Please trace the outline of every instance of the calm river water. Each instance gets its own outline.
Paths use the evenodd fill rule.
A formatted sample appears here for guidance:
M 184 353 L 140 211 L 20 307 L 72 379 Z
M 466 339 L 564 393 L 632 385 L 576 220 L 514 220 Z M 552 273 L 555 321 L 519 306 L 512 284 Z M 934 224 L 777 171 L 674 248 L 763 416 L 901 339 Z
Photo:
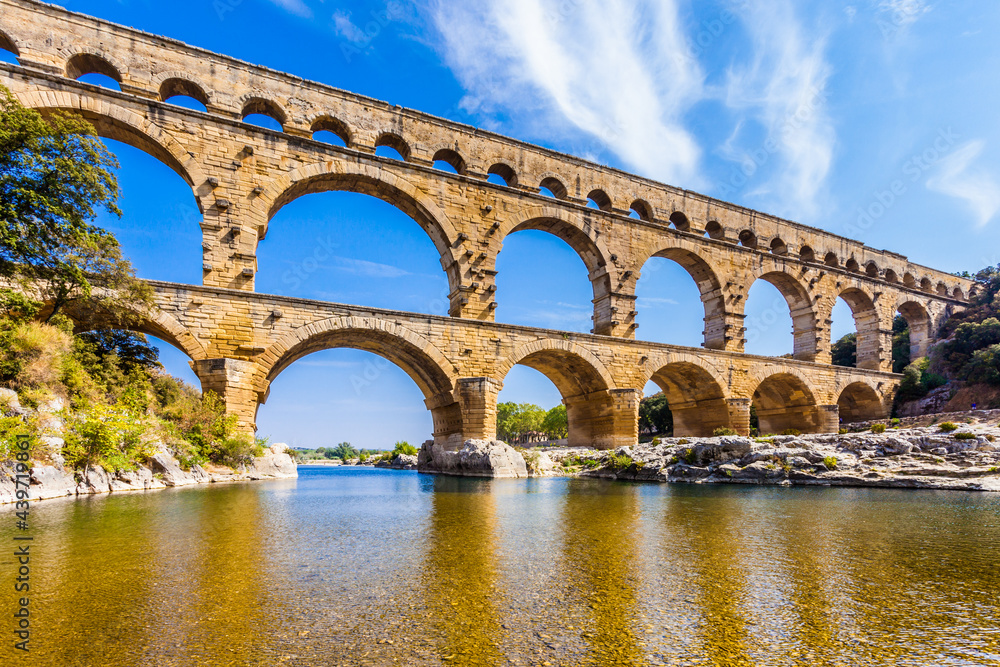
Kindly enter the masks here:
M 1000 665 L 1000 496 L 918 491 L 641 485 L 566 479 L 488 481 L 425 476 L 410 472 L 304 467 L 298 480 L 167 490 L 32 505 L 32 654 L 24 661 L 12 662 L 12 616 L 4 611 L 2 664 L 70 666 L 275 665 Z M 0 556 L 4 610 L 15 609 L 13 560 Z M 14 509 L 4 505 L 0 539 L 11 546 Z

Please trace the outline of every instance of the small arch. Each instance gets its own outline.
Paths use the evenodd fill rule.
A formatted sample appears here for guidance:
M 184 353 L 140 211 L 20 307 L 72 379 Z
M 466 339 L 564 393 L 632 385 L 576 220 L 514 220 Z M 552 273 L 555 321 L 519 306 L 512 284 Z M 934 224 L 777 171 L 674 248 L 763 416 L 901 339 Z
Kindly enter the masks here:
M 871 370 L 881 370 L 881 362 L 882 350 L 880 338 L 880 324 L 878 311 L 871 296 L 859 288 L 849 288 L 837 295 L 849 306 L 855 322 L 856 342 L 856 367 Z
M 314 139 L 328 143 L 336 144 L 337 142 L 332 140 L 334 137 L 340 141 L 344 147 L 350 147 L 352 140 L 352 136 L 349 128 L 346 123 L 330 115 L 324 115 L 314 120 L 311 125 L 310 130 Z M 333 135 L 332 137 L 322 135 L 318 137 L 316 135 L 321 132 Z
M 179 78 L 167 78 L 161 84 L 159 90 L 159 95 L 162 102 L 169 102 L 174 98 L 181 97 L 194 99 L 201 104 L 202 110 L 206 109 L 209 103 L 209 99 L 202 87 L 197 84 L 187 80 Z
M 792 324 L 793 347 L 792 352 L 795 359 L 813 361 L 817 355 L 816 318 L 811 297 L 806 287 L 793 275 L 780 271 L 771 271 L 756 278 L 775 287 L 787 303 Z M 752 297 L 748 289 L 747 296 L 748 303 Z M 749 286 L 753 290 L 753 283 Z
M 884 278 L 886 282 L 894 284 L 899 281 L 898 276 L 894 270 L 890 269 L 885 270 Z
M 67 77 L 75 80 L 88 74 L 98 74 L 109 77 L 119 84 L 123 81 L 121 74 L 118 69 L 102 56 L 90 53 L 77 53 L 67 60 L 65 71 Z
M 680 211 L 675 211 L 669 216 L 669 221 L 678 231 L 690 231 L 691 225 L 687 215 Z
M 944 282 L 939 282 L 936 287 L 937 295 L 948 297 L 948 289 Z
M 558 179 L 552 176 L 550 176 L 543 179 L 540 183 L 540 188 L 548 190 L 554 198 L 562 200 L 568 198 L 568 191 L 564 184 Z
M 858 262 L 853 258 L 849 258 L 845 264 L 845 268 L 849 271 L 854 272 L 860 272 L 860 266 Z
M 411 153 L 410 148 L 406 141 L 399 135 L 391 132 L 384 132 L 378 136 L 374 144 L 375 148 L 385 147 L 391 149 L 396 152 L 401 160 L 409 161 Z M 386 157 L 395 157 L 388 154 Z
M 598 189 L 594 189 L 587 195 L 588 205 L 592 205 L 597 208 L 603 211 L 612 211 L 612 201 L 609 195 L 604 190 Z
M 706 224 L 705 231 L 706 235 L 710 238 L 720 240 L 724 239 L 724 229 L 718 221 L 711 220 Z
M 772 254 L 781 255 L 786 255 L 788 252 L 788 248 L 784 241 L 779 237 L 775 237 L 770 244 L 770 250 Z
M 974 286 L 970 288 L 969 293 L 969 300 L 973 299 L 978 296 L 979 292 L 978 287 Z
M 804 433 L 820 432 L 822 426 L 814 395 L 805 382 L 795 374 L 787 372 L 779 372 L 765 378 L 757 387 L 753 395 L 752 402 L 755 407 L 761 434 L 779 434 L 791 428 Z
M 828 252 L 824 258 L 824 264 L 831 267 L 840 267 L 839 259 L 836 254 L 832 252 Z
M 456 174 L 464 174 L 466 169 L 466 165 L 465 161 L 459 153 L 452 149 L 439 149 L 433 156 L 432 161 L 436 167 L 441 168 L 438 163 L 442 163 L 451 167 Z
M 812 262 L 816 262 L 816 257 L 815 252 L 810 246 L 805 245 L 800 249 L 799 258 L 803 261 Z
M 674 436 L 710 437 L 715 429 L 730 427 L 729 411 L 722 386 L 710 372 L 694 363 L 681 361 L 675 361 L 663 365 L 650 376 L 650 380 L 658 386 L 666 397 L 673 419 Z
M 630 211 L 639 219 L 646 221 L 652 221 L 654 217 L 652 207 L 649 203 L 642 199 L 636 199 L 630 206 Z
M 897 311 L 906 321 L 909 330 L 910 352 L 910 360 L 912 361 L 926 355 L 931 338 L 931 318 L 925 306 L 915 301 L 907 301 L 897 306 Z
M 20 51 L 12 38 L 2 31 L 0 31 L 0 50 L 9 52 L 17 58 L 20 58 Z
M 241 112 L 241 118 L 243 122 L 257 125 L 252 118 L 248 121 L 249 116 L 262 116 L 270 119 L 277 123 L 280 128 L 268 128 L 282 131 L 287 121 L 287 116 L 281 107 L 274 101 L 261 97 L 251 97 L 245 103 Z
M 498 162 L 489 167 L 487 171 L 488 176 L 496 177 L 498 179 L 502 180 L 502 184 L 509 187 L 516 187 L 518 183 L 517 174 L 513 167 L 503 162 Z M 487 179 L 493 182 L 492 179 Z
M 914 276 L 910 273 L 906 272 L 903 277 L 903 283 L 905 287 L 912 288 L 916 288 L 916 280 Z
M 929 293 L 932 289 L 932 283 L 930 279 L 925 276 L 920 282 L 920 289 Z
M 960 300 L 964 300 L 964 294 L 961 288 L 956 286 L 952 293 L 952 297 Z
M 867 276 L 871 278 L 878 278 L 879 274 L 879 269 L 874 261 L 869 261 L 866 265 L 865 271 Z
M 885 407 L 876 391 L 866 383 L 858 381 L 850 384 L 841 392 L 837 402 L 839 410 L 839 416 L 842 422 L 849 423 L 882 419 L 887 416 Z
M 757 249 L 757 237 L 751 230 L 744 230 L 740 232 L 738 239 L 741 246 L 753 249 Z

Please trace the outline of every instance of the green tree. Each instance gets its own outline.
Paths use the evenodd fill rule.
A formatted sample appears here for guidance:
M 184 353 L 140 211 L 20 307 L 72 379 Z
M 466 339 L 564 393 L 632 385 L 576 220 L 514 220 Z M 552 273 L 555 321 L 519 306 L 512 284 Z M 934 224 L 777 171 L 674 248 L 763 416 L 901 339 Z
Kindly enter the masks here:
M 568 419 L 566 407 L 564 403 L 552 408 L 546 413 L 541 425 L 541 430 L 546 433 L 550 439 L 559 439 L 567 437 L 568 431 Z
M 639 412 L 639 429 L 645 433 L 653 433 L 668 436 L 673 434 L 673 419 L 666 396 L 661 392 L 645 398 L 640 401 Z
M 392 453 L 393 457 L 403 454 L 412 456 L 417 455 L 418 451 L 416 448 L 405 441 L 400 441 L 395 443 Z
M 892 348 L 892 364 L 894 373 L 902 373 L 903 369 L 911 362 L 910 353 L 910 332 L 908 323 L 902 315 L 898 315 L 894 318 L 893 325 Z
M 547 412 L 535 404 L 506 402 L 498 405 L 497 430 L 498 439 L 509 442 L 515 441 L 521 436 L 529 432 L 541 431 L 543 422 Z
M 845 367 L 856 367 L 857 346 L 856 333 L 851 333 L 844 336 L 833 344 L 831 351 L 831 359 L 833 365 Z
M 131 264 L 121 256 L 120 246 L 111 234 L 91 224 L 101 209 L 120 216 L 116 203 L 119 192 L 116 175 L 117 162 L 84 118 L 58 112 L 46 118 L 20 104 L 6 87 L 0 86 L 0 276 L 19 282 L 25 291 L 39 294 L 48 307 L 47 321 L 68 308 L 97 322 L 123 323 L 135 320 L 152 303 L 151 290 L 135 278 Z
M 358 451 L 348 442 L 339 443 L 333 450 L 328 449 L 326 453 L 327 458 L 339 458 L 345 461 L 354 458 L 358 458 Z

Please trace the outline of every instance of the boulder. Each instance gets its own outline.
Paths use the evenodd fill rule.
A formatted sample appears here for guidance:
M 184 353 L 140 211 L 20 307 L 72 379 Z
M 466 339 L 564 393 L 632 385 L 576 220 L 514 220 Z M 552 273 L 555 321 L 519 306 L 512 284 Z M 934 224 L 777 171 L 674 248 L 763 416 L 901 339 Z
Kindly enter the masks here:
M 697 444 L 692 448 L 694 452 L 693 461 L 699 465 L 722 464 L 741 459 L 752 451 L 754 447 L 754 443 L 751 439 L 737 436 L 722 436 L 717 443 L 710 442 L 702 444 Z M 690 460 L 686 456 L 684 460 Z
M 76 495 L 77 483 L 72 472 L 68 472 L 53 466 L 37 466 L 31 469 L 30 478 L 31 487 L 29 491 L 31 499 L 44 499 Z
M 297 467 L 295 463 L 287 453 L 283 452 L 276 454 L 271 454 L 255 458 L 251 465 L 247 468 L 246 472 L 250 479 L 260 479 L 266 477 L 274 477 L 278 478 L 293 477 L 297 477 Z
M 101 467 L 87 465 L 81 473 L 81 480 L 76 488 L 77 495 L 81 495 L 107 493 L 111 493 L 111 475 Z
M 429 441 L 424 443 L 419 452 L 417 465 L 420 472 L 475 477 L 506 478 L 526 478 L 528 474 L 525 462 L 521 454 L 504 442 L 496 440 L 472 440 L 466 441 L 458 451 L 448 451 L 442 446 Z
M 154 455 L 150 460 L 150 467 L 154 475 L 158 477 L 167 486 L 182 486 L 196 483 L 196 480 L 189 474 L 184 472 L 180 467 L 176 459 L 161 451 Z
M 399 454 L 391 461 L 391 469 L 412 470 L 417 468 L 418 460 L 418 456 L 416 455 Z

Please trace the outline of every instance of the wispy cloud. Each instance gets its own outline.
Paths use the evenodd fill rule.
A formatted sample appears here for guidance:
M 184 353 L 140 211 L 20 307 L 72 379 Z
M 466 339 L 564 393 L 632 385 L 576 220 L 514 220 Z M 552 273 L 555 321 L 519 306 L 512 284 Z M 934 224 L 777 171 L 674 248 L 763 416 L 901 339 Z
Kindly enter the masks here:
M 882 15 L 883 19 L 887 20 L 898 27 L 904 27 L 912 24 L 931 9 L 930 5 L 924 0 L 876 0 L 875 4 L 878 12 Z
M 368 42 L 368 37 L 362 29 L 353 23 L 350 12 L 346 12 L 342 10 L 336 10 L 332 16 L 332 20 L 334 29 L 338 35 L 356 44 L 360 44 Z
M 692 187 L 699 181 L 700 148 L 682 122 L 682 115 L 704 96 L 702 74 L 696 60 L 691 57 L 678 15 L 677 0 L 487 0 L 477 3 L 438 2 L 433 9 L 433 19 L 442 38 L 444 58 L 468 92 L 462 104 L 470 113 L 516 112 L 539 121 L 533 132 L 562 135 L 566 124 L 596 140 L 641 174 Z
M 303 0 L 269 0 L 274 4 L 298 16 L 306 18 L 312 17 L 312 10 L 307 6 Z
M 746 65 L 730 68 L 725 91 L 725 102 L 735 110 L 753 116 L 763 127 L 767 139 L 759 145 L 748 147 L 742 158 L 755 171 L 763 171 L 774 154 L 780 164 L 765 170 L 774 176 L 761 179 L 750 195 L 762 199 L 766 205 L 782 213 L 802 217 L 814 215 L 820 206 L 819 198 L 832 165 L 836 135 L 826 108 L 826 86 L 831 71 L 825 56 L 826 36 L 806 29 L 797 17 L 791 0 L 774 0 L 770 2 L 747 3 L 740 13 L 752 42 Z
M 973 213 L 977 227 L 982 227 L 992 220 L 1000 209 L 1000 186 L 995 175 L 973 165 L 985 149 L 985 142 L 981 140 L 974 140 L 961 145 L 952 153 L 940 161 L 935 171 L 926 183 L 928 189 L 963 200 Z
M 637 305 L 641 306 L 656 305 L 679 305 L 678 301 L 670 298 L 650 297 L 639 297 L 637 300 Z
M 369 261 L 337 256 L 330 257 L 332 264 L 332 269 L 353 275 L 376 278 L 396 278 L 413 275 L 409 272 L 398 267 Z

